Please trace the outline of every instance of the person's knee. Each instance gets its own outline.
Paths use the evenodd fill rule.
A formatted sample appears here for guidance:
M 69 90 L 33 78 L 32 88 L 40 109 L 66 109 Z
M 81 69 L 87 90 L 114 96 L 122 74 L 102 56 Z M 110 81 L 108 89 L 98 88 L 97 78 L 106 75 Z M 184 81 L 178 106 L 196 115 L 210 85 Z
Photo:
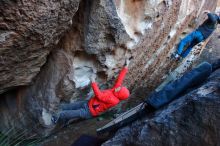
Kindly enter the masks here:
M 89 119 L 91 116 L 90 112 L 85 109 L 81 109 L 80 112 L 80 118 L 85 119 Z

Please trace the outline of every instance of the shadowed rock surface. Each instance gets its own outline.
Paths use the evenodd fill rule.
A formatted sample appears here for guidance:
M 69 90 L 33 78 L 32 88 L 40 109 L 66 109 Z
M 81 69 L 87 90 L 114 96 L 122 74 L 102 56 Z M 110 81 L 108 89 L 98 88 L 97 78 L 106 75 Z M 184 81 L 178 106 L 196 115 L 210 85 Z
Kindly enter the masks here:
M 146 117 L 133 123 L 129 126 L 128 126 L 117 131 L 113 138 L 104 143 L 103 146 L 110 146 L 114 145 L 121 146 L 162 146 L 166 145 L 185 146 L 185 145 L 192 146 L 209 146 L 220 145 L 219 141 L 220 135 L 220 124 L 219 120 L 220 114 L 220 109 L 218 108 L 220 105 L 220 70 L 218 70 L 212 74 L 204 84 L 200 87 L 181 97 L 159 111 L 158 111 L 150 117 Z

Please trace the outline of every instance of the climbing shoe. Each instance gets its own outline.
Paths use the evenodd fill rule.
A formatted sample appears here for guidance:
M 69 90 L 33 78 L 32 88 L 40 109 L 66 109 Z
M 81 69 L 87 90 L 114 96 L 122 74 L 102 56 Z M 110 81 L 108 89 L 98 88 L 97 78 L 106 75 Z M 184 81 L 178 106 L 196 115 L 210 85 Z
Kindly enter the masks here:
M 57 124 L 59 119 L 60 118 L 56 115 L 54 115 L 51 117 L 51 121 L 53 124 Z

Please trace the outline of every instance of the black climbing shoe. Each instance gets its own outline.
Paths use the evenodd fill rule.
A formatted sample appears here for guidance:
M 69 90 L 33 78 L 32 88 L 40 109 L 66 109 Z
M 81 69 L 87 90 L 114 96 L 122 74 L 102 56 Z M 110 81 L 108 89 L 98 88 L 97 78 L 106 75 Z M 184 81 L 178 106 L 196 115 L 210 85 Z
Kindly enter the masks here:
M 145 111 L 147 114 L 155 112 L 156 110 L 154 107 L 149 104 L 145 102 Z

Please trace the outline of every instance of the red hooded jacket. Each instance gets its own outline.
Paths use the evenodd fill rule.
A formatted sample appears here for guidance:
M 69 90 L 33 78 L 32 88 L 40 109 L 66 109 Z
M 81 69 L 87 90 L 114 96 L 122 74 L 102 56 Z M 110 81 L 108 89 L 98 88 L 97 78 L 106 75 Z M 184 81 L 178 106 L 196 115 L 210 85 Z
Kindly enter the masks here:
M 112 89 L 104 90 L 100 91 L 100 90 L 96 82 L 92 82 L 92 86 L 95 96 L 90 99 L 88 103 L 89 108 L 92 115 L 93 116 L 97 116 L 101 113 L 112 107 L 116 105 L 121 101 L 119 100 L 123 100 L 128 98 L 130 94 L 127 88 L 123 87 L 117 92 L 116 93 L 115 88 L 120 87 L 122 84 L 124 78 L 126 74 L 128 69 L 125 66 L 121 71 L 113 88 Z

